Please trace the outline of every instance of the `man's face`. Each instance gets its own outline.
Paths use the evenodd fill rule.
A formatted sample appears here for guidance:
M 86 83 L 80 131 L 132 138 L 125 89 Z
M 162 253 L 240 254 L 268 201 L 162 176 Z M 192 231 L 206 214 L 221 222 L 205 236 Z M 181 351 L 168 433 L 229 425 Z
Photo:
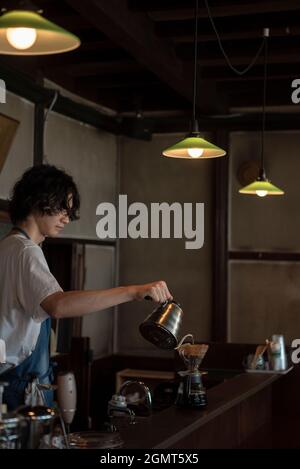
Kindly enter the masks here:
M 67 210 L 63 210 L 59 212 L 51 215 L 44 214 L 36 216 L 36 221 L 39 227 L 41 234 L 46 237 L 54 237 L 58 236 L 61 231 L 63 230 L 64 226 L 70 222 L 70 219 Z M 71 194 L 68 199 L 68 206 L 72 209 L 73 202 Z
M 37 224 L 42 235 L 48 237 L 54 237 L 58 236 L 61 231 L 63 230 L 64 226 L 70 222 L 70 220 L 66 210 L 65 210 L 56 214 L 50 215 L 44 215 L 36 217 Z

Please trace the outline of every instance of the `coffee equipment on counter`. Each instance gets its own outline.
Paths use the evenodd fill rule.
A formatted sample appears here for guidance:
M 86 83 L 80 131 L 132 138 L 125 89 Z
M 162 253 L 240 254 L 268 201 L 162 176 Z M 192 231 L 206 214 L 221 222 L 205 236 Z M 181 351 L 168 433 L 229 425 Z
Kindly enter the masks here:
M 276 371 L 283 371 L 287 369 L 287 356 L 286 352 L 284 339 L 283 335 L 273 334 L 270 341 L 266 341 L 268 348 L 268 353 L 269 369 Z
M 108 403 L 107 411 L 107 415 L 109 420 L 109 426 L 107 427 L 109 431 L 117 431 L 117 426 L 113 423 L 120 418 L 123 420 L 125 416 L 129 417 L 129 423 L 134 425 L 135 421 L 135 415 L 134 411 L 127 406 L 127 402 L 126 397 L 120 394 L 114 394 Z
M 120 418 L 124 419 L 124 416 L 128 416 L 130 420 L 130 423 L 134 423 L 134 412 L 127 407 L 126 398 L 118 394 L 114 394 L 108 403 L 107 414 L 108 418 L 108 422 L 105 422 L 103 426 L 103 431 L 85 431 L 72 433 L 68 435 L 69 448 L 74 449 L 112 449 L 121 447 L 124 443 L 118 429 L 115 424 L 116 419 Z
M 17 417 L 21 416 L 26 423 L 25 440 L 21 447 L 28 449 L 51 448 L 52 444 L 52 433 L 54 421 L 56 417 L 56 412 L 52 408 L 44 406 L 22 406 L 17 411 Z
M 9 384 L 5 382 L 0 382 L 0 449 L 21 449 L 22 423 L 19 417 L 14 412 L 6 413 L 6 407 L 3 403 L 3 396 L 4 388 Z
M 107 432 L 88 431 L 79 432 L 73 433 L 69 435 L 69 444 L 71 449 L 116 449 L 122 447 L 124 443 L 118 431 L 112 432 L 111 433 Z
M 147 340 L 158 347 L 164 349 L 173 349 L 178 345 L 180 327 L 182 322 L 183 312 L 179 304 L 173 300 L 169 300 L 159 306 L 140 324 L 139 329 L 142 336 Z M 151 299 L 149 296 L 144 299 Z
M 11 413 L 3 413 L 0 420 L 0 449 L 20 449 L 22 445 L 22 426 L 23 428 L 22 422 L 19 416 L 13 412 Z
M 204 344 L 184 343 L 186 344 L 180 344 L 177 348 L 180 356 L 183 360 L 187 369 L 178 373 L 181 378 L 175 403 L 178 406 L 184 407 L 201 408 L 205 407 L 207 404 L 206 388 L 203 386 L 202 375 L 205 374 L 198 369 L 208 349 L 208 345 Z M 181 342 L 187 337 L 186 335 Z
M 67 438 L 68 444 L 67 448 L 72 449 L 111 449 L 121 447 L 124 443 L 117 429 L 112 423 L 112 419 L 115 413 L 123 413 L 127 415 L 131 418 L 134 418 L 134 414 L 130 411 L 122 400 L 126 400 L 122 396 L 114 395 L 108 405 L 108 415 L 111 421 L 103 426 L 103 431 L 92 431 L 90 430 L 71 433 L 68 432 Z M 62 417 L 67 426 L 68 427 L 72 422 L 76 409 L 76 390 L 75 381 L 73 373 L 60 373 L 57 380 L 58 386 L 58 401 Z
M 283 372 L 288 369 L 288 360 L 285 345 L 284 339 L 283 335 L 273 334 L 270 340 L 266 338 L 265 344 L 261 344 L 257 346 L 254 354 L 248 354 L 243 361 L 243 364 L 247 371 L 255 372 L 256 371 L 266 371 Z
M 51 448 L 51 441 L 53 424 L 56 417 L 56 413 L 53 409 L 43 405 L 35 405 L 36 395 L 36 386 L 31 386 L 31 405 L 26 405 L 19 407 L 16 411 L 8 413 L 2 412 L 3 408 L 2 400 L 4 388 L 8 383 L 1 382 L 0 385 L 0 449 L 37 449 L 43 447 Z
M 63 420 L 67 426 L 68 429 L 73 420 L 76 412 L 77 392 L 76 383 L 74 373 L 69 371 L 70 372 L 62 372 L 58 373 L 57 378 L 57 398 L 59 407 Z
M 134 412 L 134 415 L 139 416 L 150 416 L 152 412 L 152 397 L 151 392 L 148 386 L 146 386 L 144 382 L 136 380 L 129 380 L 124 382 L 121 386 L 119 391 L 119 395 L 125 399 L 126 399 L 127 407 Z

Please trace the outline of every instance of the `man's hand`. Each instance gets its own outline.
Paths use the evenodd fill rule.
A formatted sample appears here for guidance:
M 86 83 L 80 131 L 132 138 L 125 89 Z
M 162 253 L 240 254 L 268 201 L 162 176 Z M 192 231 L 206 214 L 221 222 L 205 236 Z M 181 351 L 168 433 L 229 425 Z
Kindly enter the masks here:
M 146 296 L 151 297 L 152 300 L 158 303 L 163 303 L 168 300 L 172 300 L 173 296 L 171 295 L 165 282 L 163 281 L 158 281 L 147 284 L 134 286 L 135 290 L 134 299 L 137 300 L 143 300 Z

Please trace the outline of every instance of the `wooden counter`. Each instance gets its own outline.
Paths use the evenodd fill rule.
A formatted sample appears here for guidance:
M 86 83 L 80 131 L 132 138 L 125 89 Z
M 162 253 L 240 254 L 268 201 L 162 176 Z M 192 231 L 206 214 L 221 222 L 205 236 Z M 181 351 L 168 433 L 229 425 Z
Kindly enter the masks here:
M 272 384 L 282 376 L 275 374 L 254 374 L 242 373 L 213 388 L 208 391 L 208 405 L 204 410 L 179 408 L 174 405 L 149 417 L 139 417 L 136 425 L 128 425 L 125 430 L 120 429 L 126 448 L 154 448 L 158 449 L 169 448 L 187 449 L 192 448 L 235 448 L 247 446 L 247 440 L 251 438 L 252 443 L 256 431 L 261 441 L 261 428 L 266 429 L 266 439 L 268 424 L 271 420 L 272 410 Z
M 137 424 L 132 426 L 127 425 L 125 430 L 120 429 L 126 448 L 176 448 L 180 449 L 201 448 L 300 448 L 300 438 L 298 438 L 298 430 L 300 423 L 300 401 L 299 397 L 300 365 L 296 365 L 287 375 L 243 373 L 243 365 L 244 356 L 255 352 L 256 344 L 211 343 L 209 350 L 201 365 L 202 369 L 207 370 L 210 383 L 206 383 L 208 398 L 208 406 L 203 410 L 184 409 L 173 406 L 154 414 L 150 417 L 139 418 Z M 117 372 L 126 368 L 147 370 L 176 371 L 182 369 L 182 363 L 174 353 L 164 356 L 159 350 L 157 355 L 146 356 L 141 354 L 125 354 L 106 357 L 93 363 L 92 372 L 92 413 L 93 429 L 97 430 L 101 429 L 106 418 L 107 403 L 115 392 L 115 380 Z M 221 383 L 213 387 L 209 388 L 209 384 Z

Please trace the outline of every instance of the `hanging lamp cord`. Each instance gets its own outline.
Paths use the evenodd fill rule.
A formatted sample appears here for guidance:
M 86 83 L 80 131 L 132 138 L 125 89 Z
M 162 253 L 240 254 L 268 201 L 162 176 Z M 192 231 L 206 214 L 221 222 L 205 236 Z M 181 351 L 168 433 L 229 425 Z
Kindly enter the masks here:
M 223 46 L 222 41 L 219 34 L 214 21 L 208 2 L 208 0 L 204 0 L 207 11 L 212 27 L 214 31 L 221 51 L 228 65 L 233 72 L 240 76 L 244 75 L 245 74 L 253 67 L 261 53 L 264 47 L 265 41 L 265 37 L 262 42 L 262 43 L 259 48 L 253 59 L 247 67 L 242 70 L 239 70 L 233 66 Z
M 193 91 L 193 126 L 195 125 L 196 117 L 196 106 L 197 86 L 197 66 L 198 46 L 198 0 L 195 0 L 195 23 L 194 44 L 194 70 Z
M 262 124 L 261 145 L 261 167 L 264 172 L 264 139 L 265 135 L 266 115 L 266 102 L 267 80 L 267 68 L 268 46 L 268 42 L 269 30 L 266 28 L 264 31 L 264 65 L 263 86 L 263 98 L 262 119 Z

